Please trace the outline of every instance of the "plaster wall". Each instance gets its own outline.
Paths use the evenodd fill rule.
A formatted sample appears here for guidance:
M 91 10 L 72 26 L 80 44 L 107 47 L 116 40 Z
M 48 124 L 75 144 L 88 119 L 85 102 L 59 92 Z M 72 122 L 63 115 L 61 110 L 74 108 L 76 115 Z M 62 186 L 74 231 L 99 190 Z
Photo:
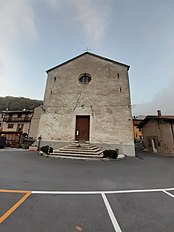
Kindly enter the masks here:
M 154 120 L 150 120 L 143 128 L 143 135 L 146 148 L 150 148 L 149 147 L 148 139 L 152 137 L 156 137 L 157 139 L 157 151 L 161 153 L 169 154 L 173 154 L 174 156 L 174 137 L 173 132 L 174 130 L 171 128 L 174 128 L 174 124 L 169 122 L 170 121 L 158 120 L 160 121 Z
M 23 130 L 22 128 L 23 133 L 27 133 L 28 135 L 29 132 L 30 122 L 11 122 L 9 123 L 3 122 L 3 131 L 6 132 L 17 132 L 17 128 L 19 123 L 20 125 L 23 124 Z M 13 124 L 13 128 L 8 128 L 8 124 Z
M 42 110 L 41 106 L 37 106 L 39 107 L 35 107 L 31 121 L 31 123 L 29 133 L 29 137 L 32 137 L 34 139 L 38 138 L 37 137 L 39 122 L 41 116 Z

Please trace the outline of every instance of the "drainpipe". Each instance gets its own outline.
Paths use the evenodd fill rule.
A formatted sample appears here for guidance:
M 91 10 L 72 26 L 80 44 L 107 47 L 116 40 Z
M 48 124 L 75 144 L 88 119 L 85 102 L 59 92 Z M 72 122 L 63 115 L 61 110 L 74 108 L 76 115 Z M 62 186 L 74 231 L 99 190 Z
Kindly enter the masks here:
M 171 123 L 171 128 L 173 139 L 174 141 L 174 130 L 173 125 L 174 125 L 171 121 L 170 125 Z

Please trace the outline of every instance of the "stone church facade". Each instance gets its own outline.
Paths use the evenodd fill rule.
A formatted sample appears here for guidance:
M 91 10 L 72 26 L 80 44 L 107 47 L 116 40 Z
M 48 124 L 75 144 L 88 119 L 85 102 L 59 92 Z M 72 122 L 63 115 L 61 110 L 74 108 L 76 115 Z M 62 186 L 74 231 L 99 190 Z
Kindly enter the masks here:
M 130 94 L 128 74 L 129 66 L 97 55 L 89 52 L 86 52 L 78 56 L 46 71 L 48 75 L 44 99 L 44 110 L 41 116 L 39 125 L 38 134 L 42 139 L 42 143 L 46 144 L 51 144 L 54 148 L 58 148 L 68 143 L 75 141 L 92 143 L 105 149 L 119 149 L 120 153 L 123 153 L 129 156 L 135 156 L 134 146 L 131 109 Z

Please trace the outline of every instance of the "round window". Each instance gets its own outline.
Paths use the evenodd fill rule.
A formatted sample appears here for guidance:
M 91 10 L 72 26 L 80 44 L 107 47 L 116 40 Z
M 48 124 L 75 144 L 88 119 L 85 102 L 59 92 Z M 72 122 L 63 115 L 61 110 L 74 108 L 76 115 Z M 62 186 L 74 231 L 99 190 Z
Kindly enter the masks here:
M 81 75 L 80 74 L 79 82 L 82 84 L 88 84 L 91 80 L 91 75 L 86 73 L 85 73 Z

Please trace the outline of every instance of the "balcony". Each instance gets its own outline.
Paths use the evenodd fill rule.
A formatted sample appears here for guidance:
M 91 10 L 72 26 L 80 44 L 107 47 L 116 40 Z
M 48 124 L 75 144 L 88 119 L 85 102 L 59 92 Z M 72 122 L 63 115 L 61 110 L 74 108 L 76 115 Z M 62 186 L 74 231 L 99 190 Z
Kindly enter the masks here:
M 31 120 L 31 115 L 30 117 L 26 116 L 24 117 L 19 117 L 21 118 L 15 117 L 4 117 L 3 120 L 5 122 L 30 122 Z

